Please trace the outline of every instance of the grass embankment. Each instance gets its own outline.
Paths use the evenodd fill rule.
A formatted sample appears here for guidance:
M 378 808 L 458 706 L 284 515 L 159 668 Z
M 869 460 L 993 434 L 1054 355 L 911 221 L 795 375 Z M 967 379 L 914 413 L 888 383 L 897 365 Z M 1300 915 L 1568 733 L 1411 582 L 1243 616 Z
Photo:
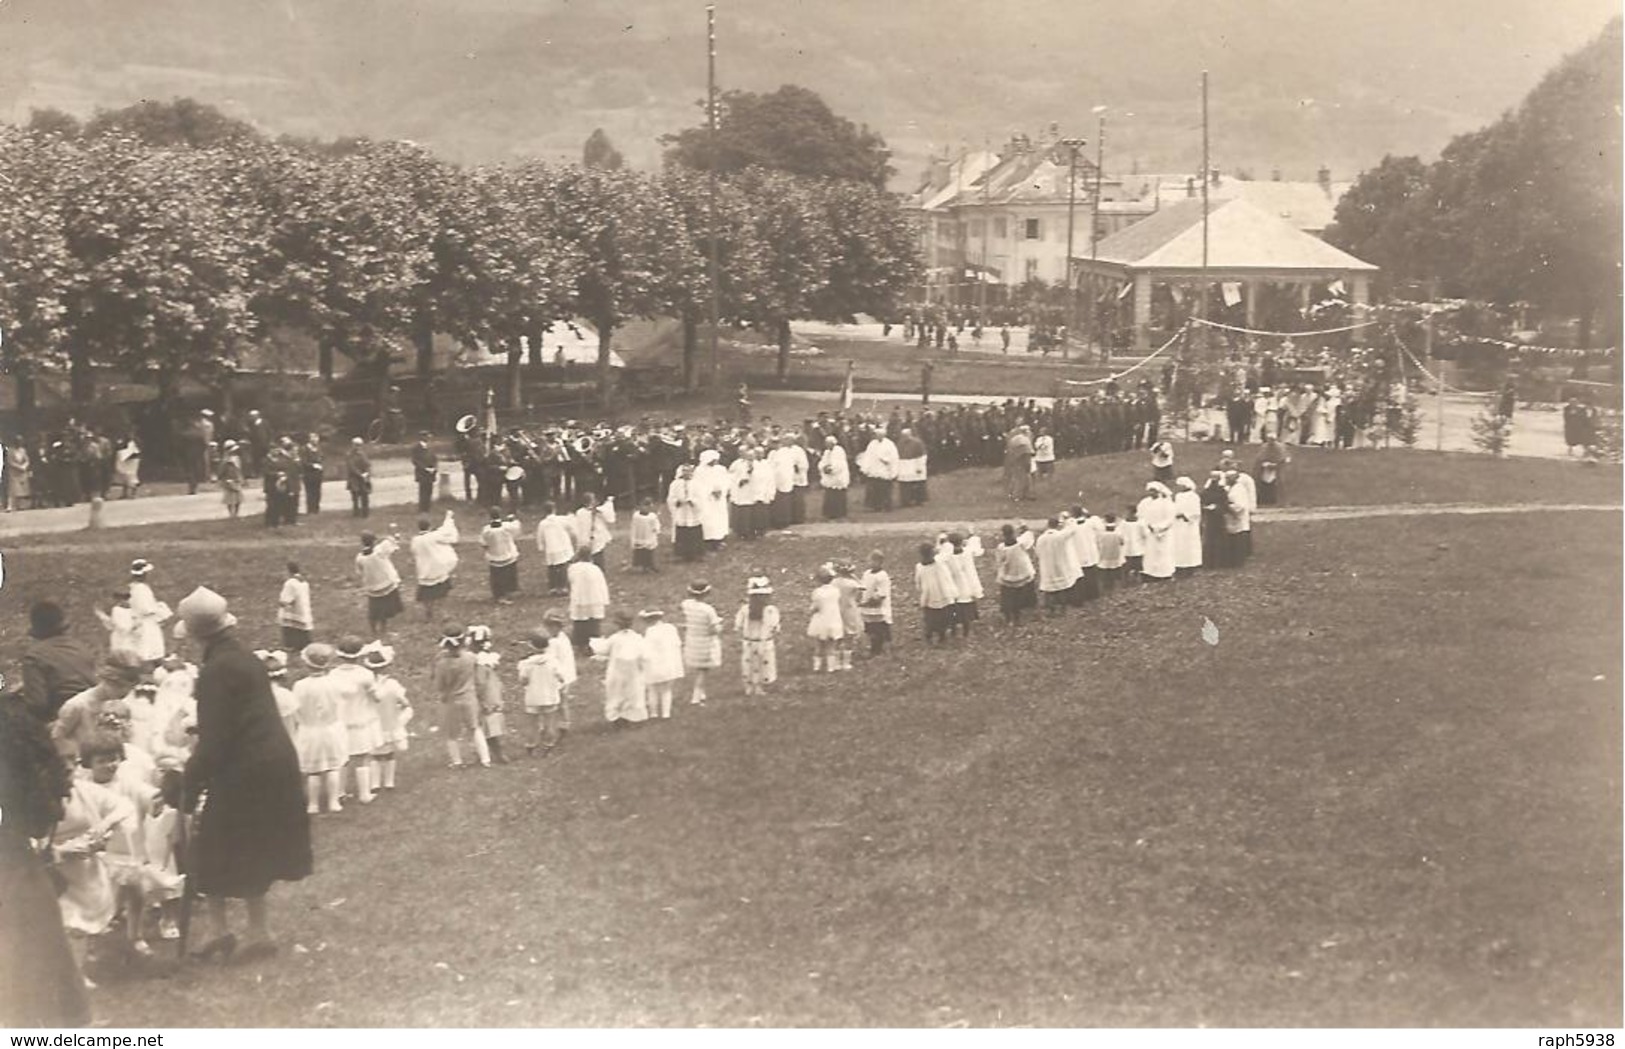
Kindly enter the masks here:
M 575 733 L 559 756 L 487 772 L 449 772 L 429 738 L 408 754 L 398 795 L 316 824 L 318 875 L 275 894 L 282 959 L 251 970 L 189 970 L 167 981 L 134 984 L 103 973 L 98 1012 L 118 1025 L 505 1025 L 509 1024 L 1618 1026 L 1620 999 L 1620 523 L 1617 514 L 1285 524 L 1262 529 L 1250 567 L 1127 592 L 1084 612 L 1003 634 L 986 620 L 971 641 L 928 652 L 900 584 L 897 652 L 847 675 L 810 675 L 804 630 L 808 571 L 824 558 L 883 547 L 899 580 L 909 579 L 909 539 L 777 539 L 739 545 L 705 568 L 730 614 L 748 569 L 774 576 L 786 621 L 781 684 L 767 700 L 745 702 L 735 687 L 736 644 L 711 706 L 623 734 L 593 727 L 597 684 L 586 684 Z M 267 641 L 281 551 L 161 562 L 160 594 L 206 580 L 231 597 L 252 642 Z M 15 559 L 6 589 L 18 599 L 100 593 L 121 577 L 127 557 L 86 543 L 81 554 Z M 328 636 L 360 621 L 360 596 L 336 588 L 349 569 L 349 548 L 309 543 L 302 555 L 316 584 L 317 623 Z M 494 610 L 469 557 L 448 615 L 494 624 L 505 651 L 545 605 L 538 599 Z M 674 604 L 688 573 L 671 568 L 654 578 L 610 573 L 617 605 Z M 429 723 L 423 685 L 431 629 L 416 618 L 402 629 L 400 670 Z M 16 616 L 4 621 L 0 651 L 18 651 Z M 1220 628 L 1216 647 L 1200 640 L 1204 617 Z

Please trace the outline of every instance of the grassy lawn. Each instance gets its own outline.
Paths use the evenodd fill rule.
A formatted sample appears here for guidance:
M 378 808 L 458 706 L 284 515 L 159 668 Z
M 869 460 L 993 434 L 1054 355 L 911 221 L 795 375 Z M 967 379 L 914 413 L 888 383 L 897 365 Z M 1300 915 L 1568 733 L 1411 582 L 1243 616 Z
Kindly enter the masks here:
M 1281 524 L 1263 529 L 1249 568 L 1121 594 L 1090 610 L 1004 634 L 987 621 L 970 642 L 928 652 L 901 599 L 896 653 L 847 675 L 811 675 L 804 632 L 809 570 L 824 558 L 885 548 L 896 577 L 908 579 L 912 538 L 777 538 L 733 548 L 705 568 L 728 615 L 753 567 L 775 576 L 786 621 L 781 684 L 767 700 L 744 700 L 730 666 L 704 711 L 682 706 L 673 722 L 612 735 L 596 725 L 597 682 L 577 701 L 578 731 L 556 757 L 487 772 L 451 773 L 428 738 L 407 755 L 400 794 L 316 825 L 318 875 L 277 892 L 274 920 L 288 953 L 258 970 L 194 970 L 146 984 L 103 973 L 97 1011 L 118 1025 L 995 1025 L 1619 1025 L 1621 925 L 1620 517 L 1609 513 Z M 265 641 L 283 551 L 196 551 L 160 563 L 160 595 L 206 580 L 231 598 L 251 641 Z M 12 558 L 7 584 L 17 610 L 39 595 L 98 595 L 121 577 L 127 556 L 85 541 L 77 554 Z M 306 542 L 319 628 L 330 635 L 361 622 L 359 595 L 339 589 L 351 550 Z M 492 609 L 468 554 L 449 615 L 493 624 L 505 650 L 545 605 Z M 674 603 L 686 573 L 634 577 L 611 571 L 616 604 Z M 430 628 L 415 618 L 401 631 L 402 675 L 421 702 Z M 1352 502 L 1361 457 L 1344 455 L 1326 501 Z M 1578 468 L 1522 494 L 1577 500 Z M 1427 500 L 1517 497 L 1518 484 L 1424 495 Z M 0 653 L 17 653 L 20 615 L 0 622 Z M 1140 459 L 1068 467 L 1139 473 Z M 1200 640 L 1204 616 L 1221 629 L 1216 647 Z M 1315 491 L 1308 461 L 1295 494 Z M 1375 455 L 1365 479 L 1386 476 Z

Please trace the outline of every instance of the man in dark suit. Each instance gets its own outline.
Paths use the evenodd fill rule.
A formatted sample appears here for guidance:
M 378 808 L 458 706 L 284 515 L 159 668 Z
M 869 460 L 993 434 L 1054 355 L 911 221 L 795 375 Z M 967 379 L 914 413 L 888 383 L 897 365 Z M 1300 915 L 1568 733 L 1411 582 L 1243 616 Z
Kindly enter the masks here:
M 438 466 L 438 457 L 428 446 L 429 431 L 421 431 L 411 454 L 418 494 L 418 512 L 423 513 L 430 511 Z

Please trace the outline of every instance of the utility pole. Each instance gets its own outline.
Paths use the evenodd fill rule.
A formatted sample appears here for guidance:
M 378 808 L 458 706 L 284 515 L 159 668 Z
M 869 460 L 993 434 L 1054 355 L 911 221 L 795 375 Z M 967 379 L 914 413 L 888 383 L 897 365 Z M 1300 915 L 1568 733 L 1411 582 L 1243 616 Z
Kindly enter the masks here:
M 1101 113 L 1098 120 L 1096 165 L 1091 220 L 1090 243 L 1090 259 L 1092 263 L 1096 261 L 1101 219 L 1101 206 L 1103 170 L 1103 150 L 1105 134 L 1105 114 Z M 1096 295 L 1091 287 L 1087 301 L 1085 353 L 1092 348 L 1097 327 L 1096 318 L 1097 308 Z M 1094 275 L 1091 269 L 1090 278 Z
M 986 321 L 986 292 L 988 257 L 988 228 L 991 223 L 991 214 L 989 206 L 989 175 L 992 167 L 986 167 L 981 173 L 980 177 L 982 184 L 982 227 L 980 271 L 978 275 L 977 298 L 978 315 L 977 329 L 985 329 Z M 984 137 L 984 160 L 988 152 L 988 141 Z
M 1209 244 L 1209 185 L 1211 178 L 1209 143 L 1208 72 L 1204 70 L 1202 74 L 1201 87 L 1202 129 L 1202 168 L 1201 172 L 1202 202 L 1202 262 L 1201 285 L 1193 307 L 1199 310 L 1202 320 L 1206 320 L 1208 289 Z M 1201 330 L 1200 349 L 1205 352 L 1208 342 L 1206 325 L 1198 325 Z
M 1444 393 L 1444 366 L 1434 357 L 1433 348 L 1434 327 L 1433 322 L 1433 303 L 1437 295 L 1437 281 L 1429 280 L 1426 287 L 1428 301 L 1424 306 L 1423 331 L 1424 356 L 1431 361 L 1436 372 L 1435 377 L 1437 387 L 1436 396 L 1436 451 L 1443 451 L 1445 402 Z
M 709 337 L 709 366 L 711 386 L 718 382 L 719 359 L 718 348 L 720 271 L 718 222 L 717 218 L 719 139 L 716 80 L 716 50 L 715 5 L 708 5 L 706 9 L 708 29 L 708 119 L 710 155 L 708 166 L 708 234 L 709 244 L 708 263 L 710 332 Z
M 1064 361 L 1068 356 L 1068 347 L 1076 332 L 1076 299 L 1073 282 L 1073 259 L 1077 170 L 1078 154 L 1087 141 L 1076 137 L 1061 139 L 1060 144 L 1068 149 L 1069 157 L 1069 184 L 1065 270 L 1068 318 L 1065 338 L 1062 342 L 1062 356 Z

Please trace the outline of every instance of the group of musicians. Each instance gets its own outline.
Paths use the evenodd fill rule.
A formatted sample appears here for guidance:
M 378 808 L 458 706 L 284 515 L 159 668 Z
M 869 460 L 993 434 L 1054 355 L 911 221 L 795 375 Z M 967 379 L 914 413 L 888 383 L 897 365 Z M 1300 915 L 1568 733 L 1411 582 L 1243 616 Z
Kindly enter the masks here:
M 658 423 L 646 417 L 636 424 L 615 427 L 571 421 L 533 431 L 511 429 L 488 433 L 471 414 L 458 421 L 455 454 L 462 467 L 463 498 L 485 506 L 538 505 L 546 500 L 567 505 L 588 491 L 625 501 L 646 497 L 662 499 L 682 465 L 698 463 L 702 452 L 714 450 L 725 468 L 749 448 L 795 444 L 816 464 L 831 438 L 854 466 L 876 436 L 907 445 L 922 444 L 926 469 L 931 475 L 971 466 L 998 466 L 1003 462 L 1007 434 L 1022 423 L 1052 433 L 1058 456 L 1075 456 L 1144 448 L 1156 441 L 1161 411 L 1149 383 L 1131 394 L 1102 390 L 1092 396 L 1057 400 L 1052 406 L 1040 406 L 1033 400 L 1009 399 L 1000 404 L 929 407 L 917 412 L 894 407 L 889 414 L 823 410 L 797 424 L 780 425 L 767 416 L 750 425 L 722 420 L 705 423 Z M 424 433 L 413 453 L 422 507 L 431 503 L 440 462 Z

